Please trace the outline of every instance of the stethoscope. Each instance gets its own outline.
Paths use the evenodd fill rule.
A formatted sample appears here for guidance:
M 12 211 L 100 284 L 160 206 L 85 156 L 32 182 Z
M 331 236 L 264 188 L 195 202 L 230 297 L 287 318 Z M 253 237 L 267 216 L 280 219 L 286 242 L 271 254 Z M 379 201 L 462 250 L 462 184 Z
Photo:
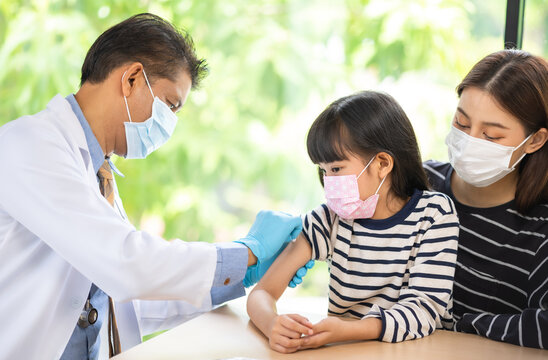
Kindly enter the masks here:
M 88 298 L 80 315 L 77 324 L 82 328 L 86 328 L 91 325 L 92 325 L 97 321 L 98 317 L 98 312 L 93 306 Z M 115 205 L 119 213 L 123 219 L 126 219 L 117 201 L 115 199 Z
M 90 299 L 87 299 L 84 308 L 81 313 L 77 324 L 82 328 L 86 328 L 91 325 L 92 325 L 97 321 L 98 317 L 98 313 L 97 311 L 90 302 Z
M 82 328 L 86 328 L 91 325 L 92 325 L 97 321 L 98 317 L 98 312 L 93 306 L 88 298 L 80 315 L 77 324 Z M 119 213 L 123 219 L 126 219 L 117 201 L 115 201 L 115 205 Z

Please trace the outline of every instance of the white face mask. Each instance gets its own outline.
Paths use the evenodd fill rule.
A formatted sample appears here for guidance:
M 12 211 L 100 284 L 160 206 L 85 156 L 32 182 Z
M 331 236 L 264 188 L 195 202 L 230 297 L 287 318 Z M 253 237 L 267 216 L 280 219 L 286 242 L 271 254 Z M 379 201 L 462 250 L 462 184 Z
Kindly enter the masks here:
M 448 147 L 449 159 L 452 166 L 460 177 L 467 183 L 476 187 L 485 187 L 490 185 L 501 179 L 508 174 L 515 170 L 516 165 L 526 156 L 525 152 L 514 164 L 510 165 L 510 161 L 514 151 L 522 146 L 532 135 L 530 135 L 526 138 L 518 145 L 514 147 L 501 145 L 493 142 L 473 137 L 451 126 L 451 130 L 447 136 L 445 141 Z

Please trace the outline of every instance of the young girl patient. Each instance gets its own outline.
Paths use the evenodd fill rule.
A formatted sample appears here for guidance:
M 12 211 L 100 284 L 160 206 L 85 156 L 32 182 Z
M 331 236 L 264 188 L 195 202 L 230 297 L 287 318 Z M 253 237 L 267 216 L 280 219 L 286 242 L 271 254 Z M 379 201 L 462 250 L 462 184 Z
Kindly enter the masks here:
M 458 220 L 452 201 L 444 194 L 427 191 L 427 183 L 413 129 L 405 113 L 393 98 L 385 94 L 367 91 L 339 99 L 322 112 L 314 122 L 308 134 L 307 147 L 312 162 L 319 165 L 320 181 L 325 189 L 326 203 L 303 216 L 303 231 L 295 241 L 289 244 L 248 297 L 247 308 L 251 320 L 268 337 L 272 349 L 286 353 L 340 341 L 378 339 L 389 343 L 425 337 L 441 327 L 452 327 L 452 288 L 458 237 Z M 275 305 L 297 270 L 311 259 L 327 261 L 330 269 L 328 317 L 316 324 L 297 314 L 278 314 Z

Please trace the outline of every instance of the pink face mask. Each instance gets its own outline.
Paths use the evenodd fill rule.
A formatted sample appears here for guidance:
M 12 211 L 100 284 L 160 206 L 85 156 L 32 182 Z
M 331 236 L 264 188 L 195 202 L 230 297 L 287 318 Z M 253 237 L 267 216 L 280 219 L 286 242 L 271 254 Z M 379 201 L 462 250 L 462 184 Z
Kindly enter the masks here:
M 378 192 L 386 177 L 382 180 L 374 195 L 370 196 L 365 200 L 361 200 L 357 180 L 373 161 L 373 157 L 358 176 L 354 175 L 328 176 L 324 176 L 324 189 L 328 207 L 336 213 L 340 217 L 344 219 L 362 219 L 371 218 L 375 211 L 379 196 Z

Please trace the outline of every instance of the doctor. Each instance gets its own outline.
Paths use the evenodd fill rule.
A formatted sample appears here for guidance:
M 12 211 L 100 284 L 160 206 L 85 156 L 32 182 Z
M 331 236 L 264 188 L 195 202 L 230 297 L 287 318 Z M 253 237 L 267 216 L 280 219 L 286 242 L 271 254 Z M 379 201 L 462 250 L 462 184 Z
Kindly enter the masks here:
M 113 154 L 130 158 L 144 158 L 168 140 L 177 124 L 176 112 L 181 109 L 191 88 L 195 87 L 205 72 L 205 62 L 196 57 L 190 37 L 181 34 L 163 19 L 151 14 L 139 14 L 105 31 L 91 47 L 82 66 L 81 88 L 75 95 L 55 96 L 42 112 L 17 119 L 0 128 L 0 303 L 0 342 L 0 359 L 94 359 L 107 356 L 100 351 L 99 333 L 108 333 L 108 347 L 112 355 L 138 344 L 144 334 L 171 327 L 216 305 L 244 294 L 243 279 L 248 286 L 259 279 L 284 244 L 300 232 L 301 218 L 273 212 L 260 212 L 247 237 L 228 244 L 188 243 L 178 240 L 169 242 L 138 230 L 127 220 L 111 172 L 117 172 L 110 160 Z

